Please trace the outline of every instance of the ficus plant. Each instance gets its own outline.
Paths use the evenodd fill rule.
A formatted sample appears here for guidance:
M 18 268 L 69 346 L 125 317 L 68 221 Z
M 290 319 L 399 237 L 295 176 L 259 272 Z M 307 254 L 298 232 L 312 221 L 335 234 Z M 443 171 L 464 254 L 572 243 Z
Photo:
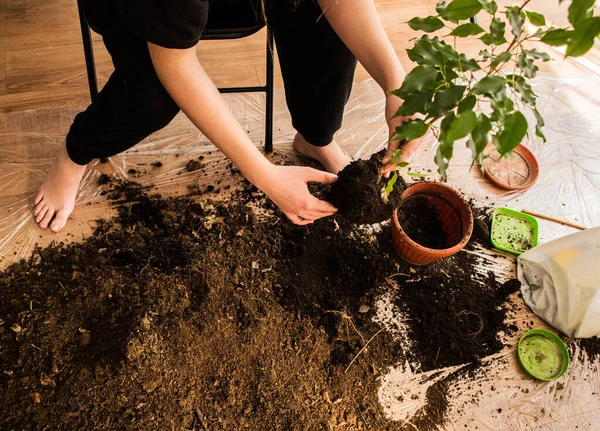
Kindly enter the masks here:
M 594 0 L 573 0 L 568 9 L 569 28 L 548 27 L 544 15 L 526 9 L 530 0 L 522 0 L 519 5 L 500 8 L 494 0 L 454 0 L 437 4 L 436 15 L 412 18 L 407 24 L 414 30 L 427 33 L 415 40 L 412 48 L 407 50 L 409 58 L 418 65 L 406 76 L 401 88 L 390 92 L 404 100 L 395 116 L 414 117 L 397 127 L 390 140 L 411 140 L 423 137 L 430 129 L 440 142 L 435 157 L 439 173 L 444 177 L 452 156 L 455 142 L 467 137 L 466 145 L 471 149 L 473 161 L 482 161 L 484 149 L 490 141 L 502 156 L 510 156 L 512 151 L 528 135 L 528 122 L 523 112 L 527 109 L 532 110 L 536 121 L 535 134 L 545 142 L 543 131 L 544 121 L 536 106 L 537 97 L 529 82 L 538 72 L 537 62 L 550 60 L 549 54 L 524 46 L 527 41 L 539 41 L 551 46 L 566 46 L 566 56 L 581 56 L 589 50 L 600 33 L 600 17 L 594 15 Z M 476 38 L 482 49 L 474 59 L 454 49 L 457 38 Z M 484 13 L 488 15 L 490 24 L 484 28 L 477 23 L 475 17 Z M 392 175 L 386 195 L 390 192 L 396 177 Z M 528 32 L 526 27 L 534 27 L 536 32 Z

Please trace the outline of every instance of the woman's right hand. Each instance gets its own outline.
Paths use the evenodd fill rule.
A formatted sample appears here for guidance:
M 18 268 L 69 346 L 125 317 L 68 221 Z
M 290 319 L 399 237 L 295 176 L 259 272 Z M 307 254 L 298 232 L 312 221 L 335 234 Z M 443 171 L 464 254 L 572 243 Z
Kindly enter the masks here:
M 337 210 L 331 203 L 318 199 L 310 193 L 307 186 L 308 182 L 334 183 L 337 179 L 337 175 L 307 167 L 271 165 L 256 182 L 256 186 L 264 192 L 294 224 L 303 225 L 311 223 L 320 218 L 333 215 Z

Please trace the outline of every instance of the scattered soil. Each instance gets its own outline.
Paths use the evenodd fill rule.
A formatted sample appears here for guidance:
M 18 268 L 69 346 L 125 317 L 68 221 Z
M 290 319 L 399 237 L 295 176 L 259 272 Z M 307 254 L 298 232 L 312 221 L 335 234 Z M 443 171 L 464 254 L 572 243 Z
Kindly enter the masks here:
M 404 200 L 398 209 L 398 219 L 403 231 L 414 241 L 425 247 L 433 249 L 442 249 L 452 247 L 454 244 L 447 244 L 447 239 L 441 224 L 434 210 L 428 204 L 427 198 L 418 196 Z
M 331 190 L 326 194 L 326 198 L 338 209 L 339 216 L 343 221 L 354 224 L 372 224 L 381 222 L 391 218 L 393 210 L 399 206 L 402 200 L 402 195 L 406 187 L 406 183 L 402 177 L 398 177 L 393 189 L 385 202 L 382 193 L 388 180 L 380 176 L 381 161 L 385 153 L 381 152 L 373 155 L 369 160 L 358 160 L 345 167 L 338 175 L 338 181 L 331 186 Z
M 156 161 L 151 164 L 154 167 L 158 168 L 163 166 L 163 163 L 159 161 Z
M 196 160 L 189 160 L 186 166 L 186 170 L 189 172 L 193 172 L 198 170 L 202 168 L 202 163 Z
M 596 336 L 595 337 L 591 337 L 578 340 L 580 346 L 586 353 L 591 361 L 594 362 L 600 355 L 600 337 Z
M 396 300 L 396 305 L 407 313 L 407 323 L 411 333 L 411 339 L 417 347 L 408 353 L 409 359 L 420 365 L 423 372 L 441 367 L 472 363 L 479 363 L 480 358 L 500 351 L 503 347 L 499 337 L 500 332 L 511 332 L 517 328 L 504 324 L 508 305 L 506 302 L 507 296 L 519 290 L 520 282 L 514 279 L 500 285 L 491 271 L 485 276 L 473 270 L 477 263 L 477 257 L 471 253 L 459 253 L 448 258 L 423 266 L 414 267 L 411 271 L 401 271 L 393 278 L 401 288 Z
M 94 234 L 81 244 L 54 244 L 0 273 L 0 388 L 0 430 L 83 429 L 114 430 L 161 430 L 165 429 L 256 430 L 403 430 L 415 427 L 386 420 L 377 400 L 378 378 L 389 366 L 405 361 L 403 349 L 391 335 L 372 321 L 375 298 L 386 292 L 395 292 L 397 305 L 405 313 L 414 345 L 407 358 L 424 370 L 465 363 L 477 368 L 479 358 L 502 349 L 498 333 L 511 330 L 503 324 L 506 296 L 519 288 L 516 281 L 500 286 L 491 274 L 482 277 L 475 272 L 476 257 L 466 252 L 424 267 L 411 267 L 394 254 L 389 223 L 375 236 L 356 226 L 349 232 L 339 229 L 331 217 L 305 227 L 293 226 L 248 182 L 234 197 L 238 203 L 210 202 L 196 196 L 163 199 L 132 183 L 118 183 L 107 194 L 119 210 L 118 218 L 99 222 Z M 445 420 L 447 384 L 444 380 L 428 389 L 426 406 L 413 420 L 421 430 L 434 429 Z M 360 172 L 372 170 L 373 159 L 361 165 Z

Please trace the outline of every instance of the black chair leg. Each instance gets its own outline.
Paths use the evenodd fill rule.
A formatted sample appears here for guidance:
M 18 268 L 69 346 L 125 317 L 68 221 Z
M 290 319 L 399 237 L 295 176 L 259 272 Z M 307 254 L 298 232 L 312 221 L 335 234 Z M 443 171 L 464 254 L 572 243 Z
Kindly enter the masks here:
M 267 25 L 266 72 L 266 109 L 265 132 L 265 152 L 269 153 L 273 151 L 273 107 L 274 85 L 274 75 L 273 54 L 274 46 L 272 33 L 269 27 Z
M 87 74 L 91 100 L 94 101 L 98 93 L 98 88 L 96 76 L 96 71 L 94 59 L 93 48 L 90 29 L 88 25 L 85 17 L 81 0 L 77 0 L 80 23 L 84 50 Z

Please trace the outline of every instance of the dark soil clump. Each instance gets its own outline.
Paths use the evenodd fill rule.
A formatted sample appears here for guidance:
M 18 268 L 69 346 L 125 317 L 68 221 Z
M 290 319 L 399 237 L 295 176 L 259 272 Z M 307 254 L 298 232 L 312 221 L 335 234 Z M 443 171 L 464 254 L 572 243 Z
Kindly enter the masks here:
M 600 355 L 600 337 L 596 336 L 594 337 L 584 338 L 578 340 L 579 345 L 587 354 L 591 362 L 594 362 Z
M 351 224 L 372 224 L 381 222 L 391 218 L 393 210 L 399 206 L 402 200 L 402 195 L 406 187 L 406 182 L 399 176 L 393 190 L 385 202 L 382 196 L 382 190 L 384 190 L 388 180 L 380 176 L 381 161 L 384 153 L 376 153 L 368 160 L 358 160 L 351 163 L 339 173 L 337 182 L 332 185 L 329 193 L 325 197 L 339 210 L 338 215 Z
M 196 160 L 189 160 L 186 166 L 186 170 L 189 172 L 193 172 L 198 170 L 202 168 L 202 163 Z
M 398 210 L 398 217 L 401 228 L 412 240 L 425 247 L 433 249 L 442 249 L 451 247 L 455 244 L 447 244 L 446 235 L 438 218 L 434 210 L 428 204 L 428 200 L 424 197 L 417 196 L 404 200 Z

